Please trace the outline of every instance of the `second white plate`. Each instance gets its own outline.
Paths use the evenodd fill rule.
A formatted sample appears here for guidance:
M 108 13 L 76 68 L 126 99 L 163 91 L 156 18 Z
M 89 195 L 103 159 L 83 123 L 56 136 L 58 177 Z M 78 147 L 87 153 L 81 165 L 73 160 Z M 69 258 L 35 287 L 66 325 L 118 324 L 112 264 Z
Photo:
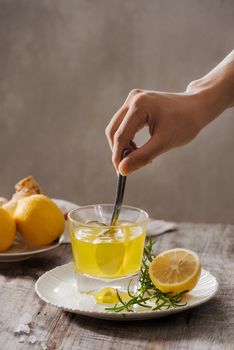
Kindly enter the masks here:
M 64 242 L 65 237 L 68 237 L 69 235 L 68 221 L 66 221 L 65 230 L 62 236 L 58 239 L 49 245 L 44 246 L 37 248 L 32 247 L 27 244 L 21 237 L 18 232 L 15 239 L 11 247 L 6 251 L 0 254 L 0 262 L 13 262 L 22 261 L 30 258 L 38 254 L 45 253 L 58 247 L 62 243 Z M 53 199 L 54 202 L 60 207 L 64 214 L 66 214 L 72 209 L 76 208 L 78 206 L 70 202 L 64 200 L 58 199 Z

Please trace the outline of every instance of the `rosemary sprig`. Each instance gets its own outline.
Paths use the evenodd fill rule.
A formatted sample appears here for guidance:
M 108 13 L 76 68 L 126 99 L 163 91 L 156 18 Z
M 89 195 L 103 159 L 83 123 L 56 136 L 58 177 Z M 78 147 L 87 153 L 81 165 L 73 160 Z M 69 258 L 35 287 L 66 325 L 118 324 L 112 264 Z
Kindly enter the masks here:
M 153 250 L 153 246 L 156 242 L 150 237 L 148 242 L 144 249 L 143 257 L 142 262 L 139 280 L 139 287 L 137 291 L 134 295 L 130 292 L 131 280 L 128 287 L 128 296 L 131 298 L 125 302 L 121 297 L 119 292 L 116 288 L 117 297 L 118 295 L 119 302 L 112 307 L 104 308 L 107 310 L 117 312 L 127 311 L 128 312 L 133 312 L 135 307 L 139 306 L 153 310 L 159 310 L 180 307 L 184 306 L 188 303 L 182 301 L 183 294 L 187 291 L 180 293 L 163 293 L 153 285 L 149 275 L 148 268 L 149 264 L 154 258 Z M 149 301 L 154 304 L 152 306 L 148 305 Z

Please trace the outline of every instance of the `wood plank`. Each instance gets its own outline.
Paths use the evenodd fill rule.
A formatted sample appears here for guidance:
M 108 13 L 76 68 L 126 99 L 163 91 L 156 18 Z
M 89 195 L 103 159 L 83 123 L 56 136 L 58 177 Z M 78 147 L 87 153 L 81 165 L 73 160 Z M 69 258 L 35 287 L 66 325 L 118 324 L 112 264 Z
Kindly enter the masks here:
M 37 336 L 40 341 L 45 341 L 48 350 L 57 349 L 70 350 L 74 349 L 83 350 L 95 349 L 110 350 L 135 350 L 142 349 L 146 350 L 159 349 L 167 350 L 214 349 L 233 349 L 234 337 L 234 312 L 233 308 L 234 302 L 233 292 L 234 276 L 234 226 L 228 225 L 195 225 L 189 223 L 180 225 L 178 232 L 169 233 L 159 238 L 155 248 L 156 253 L 175 247 L 183 247 L 193 249 L 201 256 L 203 267 L 211 271 L 217 278 L 220 284 L 220 289 L 215 299 L 204 305 L 183 313 L 165 318 L 145 321 L 126 322 L 106 321 L 97 320 L 61 311 L 54 307 L 45 304 L 34 294 L 34 284 L 37 278 L 46 271 L 71 260 L 71 251 L 70 246 L 62 246 L 52 253 L 23 262 L 0 265 L 0 349 L 14 350 L 23 349 L 42 349 L 39 341 L 36 345 L 22 344 L 18 343 L 18 338 L 13 334 L 13 330 L 20 316 L 25 312 L 33 313 L 34 327 L 33 333 Z

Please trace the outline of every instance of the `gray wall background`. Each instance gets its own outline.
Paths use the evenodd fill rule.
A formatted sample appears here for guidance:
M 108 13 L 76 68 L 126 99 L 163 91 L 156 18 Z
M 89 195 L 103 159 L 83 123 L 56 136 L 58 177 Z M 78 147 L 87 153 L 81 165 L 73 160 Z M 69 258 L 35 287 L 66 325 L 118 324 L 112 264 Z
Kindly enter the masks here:
M 24 176 L 33 174 L 48 194 L 53 197 L 62 198 L 82 204 L 112 202 L 114 197 L 116 177 L 111 162 L 111 155 L 104 133 L 105 127 L 115 111 L 122 103 L 131 88 L 140 88 L 183 92 L 188 82 L 206 73 L 234 47 L 234 2 L 230 0 L 154 0 L 20 0 L 0 0 L 0 195 L 9 196 L 15 183 Z M 144 208 L 153 216 L 166 219 L 234 223 L 234 109 L 230 109 L 199 135 L 195 141 L 186 147 L 178 149 L 160 157 L 151 165 L 128 178 L 125 203 Z M 142 134 L 139 141 L 145 138 Z

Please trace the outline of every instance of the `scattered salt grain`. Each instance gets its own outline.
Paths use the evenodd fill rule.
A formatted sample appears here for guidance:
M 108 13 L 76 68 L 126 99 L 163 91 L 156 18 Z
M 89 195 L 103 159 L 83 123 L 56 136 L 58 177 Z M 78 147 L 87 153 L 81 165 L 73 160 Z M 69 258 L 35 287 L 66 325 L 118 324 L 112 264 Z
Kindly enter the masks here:
M 18 340 L 19 343 L 24 343 L 25 339 L 25 336 L 21 335 Z
M 28 334 L 30 333 L 30 329 L 28 325 L 24 324 L 18 324 L 15 329 L 14 332 L 15 333 L 20 333 L 18 334 L 23 333 Z
M 20 317 L 19 321 L 21 324 L 28 325 L 32 322 L 32 317 L 29 313 L 25 313 Z
M 30 344 L 35 344 L 37 341 L 37 337 L 33 335 L 32 335 L 27 338 L 27 342 Z
M 47 346 L 45 342 L 41 342 L 41 346 L 42 350 L 47 350 Z

